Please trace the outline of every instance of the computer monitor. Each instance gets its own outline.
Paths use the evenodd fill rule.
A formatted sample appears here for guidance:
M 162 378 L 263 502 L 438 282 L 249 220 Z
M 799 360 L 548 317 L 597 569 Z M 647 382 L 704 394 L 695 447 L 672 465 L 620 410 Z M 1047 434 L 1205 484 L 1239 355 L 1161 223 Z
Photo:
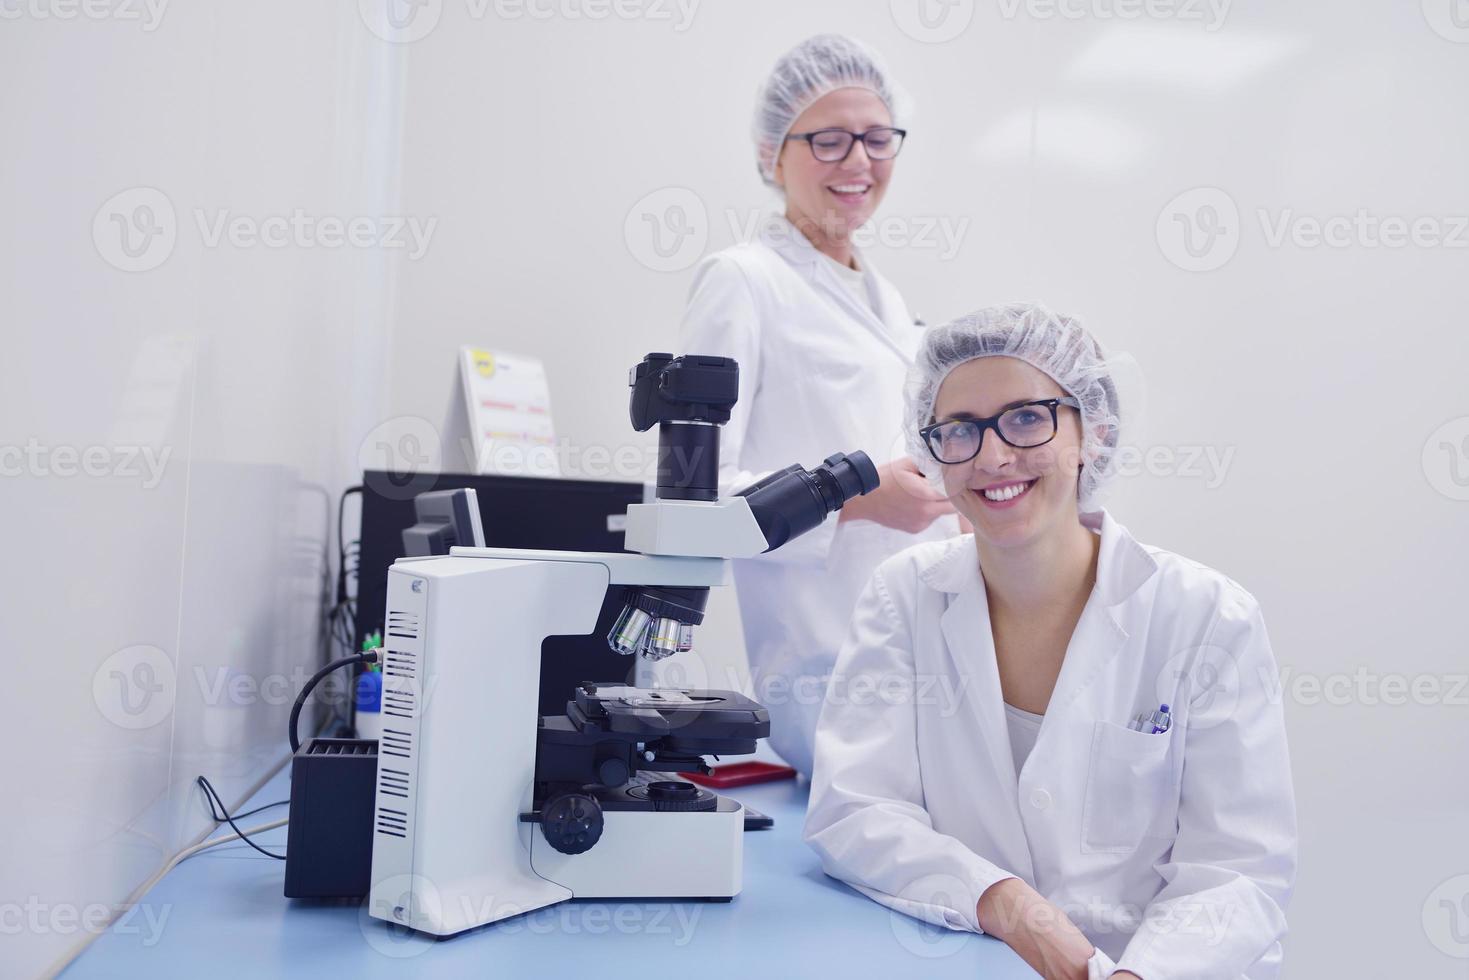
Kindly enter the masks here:
M 409 557 L 448 555 L 451 548 L 457 546 L 486 547 L 476 489 L 470 488 L 420 493 L 413 499 L 417 523 L 402 531 L 403 554 Z
M 632 482 L 421 472 L 413 474 L 412 488 L 430 492 L 471 488 L 475 493 L 484 542 L 488 547 L 625 553 L 623 535 L 627 506 L 644 501 L 644 485 Z M 362 638 L 383 628 L 388 567 L 404 554 L 403 531 L 418 522 L 414 495 L 406 493 L 403 476 L 380 471 L 364 472 L 355 630 L 359 647 Z M 605 639 L 622 607 L 621 591 L 613 588 L 599 615 L 596 627 L 589 635 L 549 637 L 542 646 L 539 713 L 563 714 L 578 682 L 633 680 L 634 660 L 611 651 Z M 487 683 L 492 683 L 493 657 L 486 660 Z

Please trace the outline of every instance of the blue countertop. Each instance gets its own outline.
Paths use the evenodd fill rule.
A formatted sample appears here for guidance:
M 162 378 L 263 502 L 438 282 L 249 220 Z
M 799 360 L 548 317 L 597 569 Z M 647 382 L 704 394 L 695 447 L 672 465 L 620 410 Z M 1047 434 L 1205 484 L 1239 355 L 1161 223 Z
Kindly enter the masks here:
M 806 784 L 788 780 L 725 792 L 774 818 L 775 828 L 746 833 L 744 891 L 731 902 L 636 902 L 570 901 L 442 940 L 397 930 L 367 916 L 365 905 L 284 899 L 284 862 L 271 860 L 237 840 L 197 854 L 170 872 L 65 971 L 67 980 L 95 977 L 264 974 L 277 977 L 335 975 L 354 979 L 400 977 L 405 966 L 420 976 L 533 976 L 551 970 L 604 978 L 666 976 L 697 967 L 700 977 L 809 976 L 954 976 L 1025 980 L 1036 976 L 1010 949 L 990 937 L 939 929 L 890 911 L 822 873 L 817 857 L 799 839 L 808 794 Z M 283 768 L 242 810 L 289 796 L 289 771 Z M 257 837 L 261 844 L 284 853 L 286 827 Z M 286 815 L 284 806 L 246 818 L 241 826 L 252 827 Z

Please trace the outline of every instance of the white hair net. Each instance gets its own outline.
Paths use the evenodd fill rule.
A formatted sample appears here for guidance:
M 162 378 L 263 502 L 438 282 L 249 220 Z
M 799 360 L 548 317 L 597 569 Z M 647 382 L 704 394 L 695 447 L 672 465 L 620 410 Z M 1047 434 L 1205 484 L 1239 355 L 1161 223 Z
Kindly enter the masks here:
M 759 93 L 753 128 L 759 170 L 764 181 L 773 186 L 776 161 L 794 122 L 805 110 L 827 93 L 842 88 L 856 87 L 870 89 L 884 102 L 893 118 L 893 126 L 901 128 L 908 109 L 907 98 L 893 82 L 877 54 L 860 41 L 838 34 L 822 34 L 807 39 L 780 58 Z
M 1081 405 L 1082 465 L 1078 485 L 1078 503 L 1081 513 L 1096 510 L 1115 468 L 1113 464 L 1123 426 L 1122 407 L 1114 372 L 1121 365 L 1136 367 L 1129 355 L 1109 355 L 1078 319 L 1053 312 L 1037 304 L 1014 304 L 985 308 L 926 331 L 910 371 L 905 394 L 905 430 L 909 452 L 932 482 L 941 485 L 943 465 L 933 459 L 917 431 L 932 420 L 935 401 L 944 379 L 958 365 L 985 356 L 1007 356 L 1022 360 L 1049 376 Z

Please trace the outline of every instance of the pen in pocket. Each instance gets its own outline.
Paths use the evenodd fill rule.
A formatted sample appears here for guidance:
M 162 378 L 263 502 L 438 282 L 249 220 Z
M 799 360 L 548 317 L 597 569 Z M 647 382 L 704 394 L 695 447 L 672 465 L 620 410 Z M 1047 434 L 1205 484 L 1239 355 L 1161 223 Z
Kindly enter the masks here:
M 1162 703 L 1157 711 L 1151 712 L 1139 712 L 1128 726 L 1132 730 L 1152 734 L 1160 734 L 1168 731 L 1171 726 L 1171 715 L 1168 703 Z

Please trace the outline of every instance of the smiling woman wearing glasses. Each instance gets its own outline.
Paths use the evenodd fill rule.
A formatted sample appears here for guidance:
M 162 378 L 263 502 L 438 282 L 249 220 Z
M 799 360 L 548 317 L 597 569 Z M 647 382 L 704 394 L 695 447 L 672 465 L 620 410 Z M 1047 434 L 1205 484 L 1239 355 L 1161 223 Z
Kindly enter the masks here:
M 736 563 L 734 571 L 754 689 L 771 711 L 771 744 L 791 766 L 809 775 L 815 726 L 828 676 L 860 590 L 878 562 L 914 542 L 955 535 L 959 527 L 951 504 L 925 480 L 904 452 L 899 419 L 903 382 L 922 334 L 900 293 L 853 244 L 854 233 L 873 217 L 890 185 L 905 138 L 903 97 L 873 51 L 849 37 L 822 35 L 808 39 L 780 58 L 761 91 L 754 116 L 755 157 L 762 179 L 780 194 L 779 210 L 761 225 L 757 238 L 709 257 L 697 268 L 678 343 L 681 351 L 732 356 L 740 363 L 740 398 L 722 435 L 721 492 L 726 494 L 795 459 L 812 464 L 835 452 L 861 448 L 880 466 L 879 489 L 851 501 L 825 525 L 775 553 Z
M 828 697 L 818 728 L 806 837 L 830 873 L 892 908 L 953 929 L 991 933 L 1047 978 L 1275 978 L 1296 866 L 1294 802 L 1282 712 L 1269 680 L 1279 676 L 1257 602 L 1238 584 L 1209 568 L 1138 541 L 1099 506 L 1124 426 L 1113 361 L 1076 320 L 1034 305 L 989 308 L 928 332 L 916 360 L 906 399 L 911 451 L 973 526 L 973 534 L 914 547 L 881 564 L 864 591 L 833 673 L 832 691 L 880 690 L 881 698 Z

